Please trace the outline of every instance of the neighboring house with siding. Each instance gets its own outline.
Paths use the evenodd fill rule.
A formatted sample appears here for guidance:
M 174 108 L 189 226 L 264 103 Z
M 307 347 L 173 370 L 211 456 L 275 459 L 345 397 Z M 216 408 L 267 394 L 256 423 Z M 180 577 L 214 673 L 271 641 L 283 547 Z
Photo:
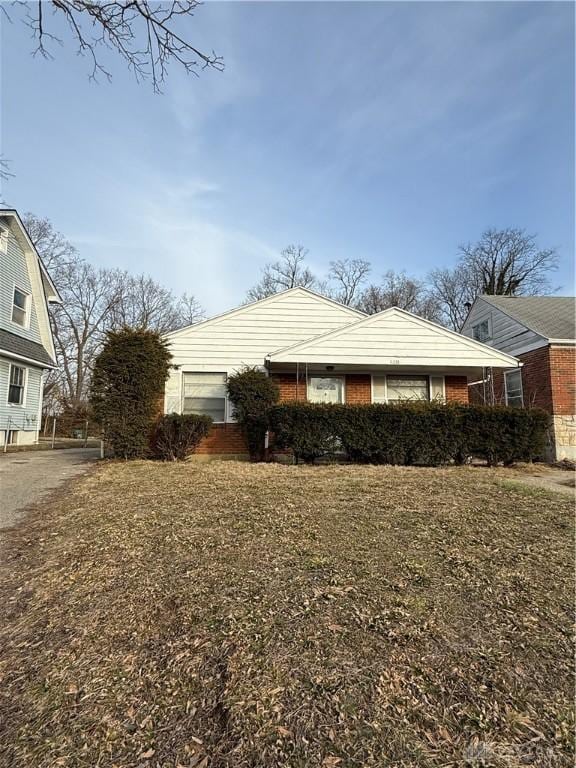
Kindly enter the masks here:
M 567 458 L 576 461 L 576 299 L 572 297 L 542 296 L 511 297 L 482 295 L 475 300 L 463 325 L 462 333 L 518 358 L 522 363 L 522 369 L 487 369 L 480 382 L 472 386 L 472 398 L 489 404 L 502 403 L 514 406 L 543 408 L 552 415 L 552 427 L 550 437 L 549 458 L 559 460 Z
M 369 316 L 303 288 L 293 288 L 166 335 L 173 358 L 171 372 L 165 389 L 165 413 L 208 413 L 214 420 L 212 431 L 196 452 L 202 454 L 246 454 L 246 449 L 226 394 L 226 377 L 246 366 L 258 366 L 278 382 L 282 401 L 296 400 L 314 402 L 351 403 L 393 402 L 406 399 L 417 399 L 468 402 L 468 379 L 480 378 L 485 368 L 509 369 L 520 365 L 514 357 L 397 308 Z
M 37 441 L 40 428 L 44 379 L 45 373 L 56 367 L 54 347 L 48 313 L 48 302 L 60 302 L 60 296 L 29 237 L 17 211 L 0 209 L 0 446 L 7 444 L 30 444 Z

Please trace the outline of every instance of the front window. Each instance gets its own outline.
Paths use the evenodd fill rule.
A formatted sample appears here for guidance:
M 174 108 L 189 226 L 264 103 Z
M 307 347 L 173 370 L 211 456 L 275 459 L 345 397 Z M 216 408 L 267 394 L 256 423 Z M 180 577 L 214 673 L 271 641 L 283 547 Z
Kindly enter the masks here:
M 336 403 L 340 404 L 344 402 L 344 383 L 342 377 L 321 377 L 311 376 L 308 382 L 308 401 L 314 403 Z
M 520 370 L 505 372 L 505 381 L 506 403 L 508 406 L 517 407 L 523 407 L 523 396 L 521 372 Z
M 224 422 L 226 418 L 226 373 L 217 373 L 196 372 L 183 374 L 183 414 L 197 414 L 211 416 L 214 422 Z
M 389 375 L 386 382 L 387 388 L 387 402 L 397 402 L 409 400 L 429 400 L 429 380 L 427 376 L 408 376 Z
M 18 405 L 22 405 L 24 398 L 25 376 L 26 372 L 24 368 L 15 365 L 11 365 L 10 370 L 8 400 L 8 404 Z
M 25 327 L 27 323 L 28 294 L 17 288 L 15 288 L 13 298 L 12 321 L 20 326 Z
M 491 339 L 490 324 L 488 319 L 487 319 L 473 326 L 472 330 L 473 334 L 473 338 L 478 341 L 484 343 Z

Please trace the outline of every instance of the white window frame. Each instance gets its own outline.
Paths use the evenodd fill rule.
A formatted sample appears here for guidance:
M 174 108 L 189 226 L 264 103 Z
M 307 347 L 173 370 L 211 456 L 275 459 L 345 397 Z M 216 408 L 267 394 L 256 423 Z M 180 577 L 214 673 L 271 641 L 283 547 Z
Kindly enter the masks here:
M 184 394 L 185 380 L 185 376 L 189 374 L 210 374 L 223 375 L 225 378 L 226 391 L 224 397 L 224 421 L 217 421 L 213 420 L 212 424 L 225 424 L 233 421 L 230 415 L 230 407 L 227 389 L 227 381 L 229 375 L 227 371 L 200 371 L 195 369 L 193 370 L 185 370 L 181 371 L 180 381 L 181 401 L 181 406 L 180 411 L 184 416 L 185 392 Z
M 491 317 L 490 316 L 476 323 L 472 327 L 472 339 L 480 343 L 487 343 L 493 340 L 492 325 Z M 479 327 L 485 323 L 487 324 L 487 329 L 488 336 L 484 339 L 480 339 L 476 337 L 475 333 L 475 329 Z
M 321 373 L 313 373 L 308 375 L 306 382 L 306 402 L 319 404 L 315 401 L 310 400 L 310 383 L 312 379 L 322 378 L 337 379 L 342 382 L 342 402 L 336 404 L 346 404 L 346 376 L 342 374 L 334 374 L 327 372 L 326 376 Z
M 419 376 L 419 374 L 411 373 L 387 373 L 377 374 L 371 374 L 371 402 L 373 403 L 388 404 L 390 401 L 388 395 L 388 376 L 399 377 Z M 374 377 L 380 378 L 384 378 L 384 383 L 385 399 L 383 400 L 375 401 L 374 396 Z M 428 379 L 428 399 L 420 402 L 432 402 L 431 397 L 431 374 L 424 374 L 420 377 Z M 445 398 L 445 377 L 441 376 L 444 380 L 444 400 Z M 407 402 L 412 402 L 411 400 L 407 400 Z
M 14 283 L 13 287 L 10 320 L 13 325 L 21 329 L 29 329 L 30 325 L 30 319 L 31 311 L 30 313 L 31 296 L 30 292 L 22 288 Z M 25 320 L 23 325 L 14 320 L 14 309 L 16 308 L 22 311 L 22 308 L 17 306 L 14 301 L 16 290 L 26 297 L 24 310 L 25 314 Z
M 28 378 L 28 369 L 24 366 L 10 363 L 8 375 L 8 387 L 6 397 L 7 405 L 12 408 L 22 408 L 26 406 Z M 9 401 L 10 394 L 11 378 L 12 368 L 18 368 L 24 371 L 22 390 L 22 403 L 13 403 Z
M 517 406 L 510 406 L 508 399 L 508 375 L 518 374 L 520 378 L 520 393 L 521 403 L 520 408 L 524 408 L 524 398 L 523 387 L 522 372 L 520 368 L 504 371 L 504 379 L 505 401 L 505 405 L 512 407 L 519 407 Z

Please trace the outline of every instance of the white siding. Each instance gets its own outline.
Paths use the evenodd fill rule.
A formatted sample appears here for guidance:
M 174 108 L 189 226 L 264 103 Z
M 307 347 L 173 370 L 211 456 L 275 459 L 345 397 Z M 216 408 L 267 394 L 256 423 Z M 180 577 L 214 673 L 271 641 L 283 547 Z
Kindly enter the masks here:
M 43 344 L 38 321 L 38 313 L 26 256 L 12 233 L 8 232 L 6 252 L 0 252 L 0 327 L 12 333 L 38 343 Z M 16 286 L 30 295 L 30 322 L 26 328 L 12 322 L 13 293 Z
M 7 231 L 7 249 L 0 251 L 0 327 L 12 333 L 43 345 L 46 350 L 54 360 L 55 354 L 43 282 L 37 254 L 30 249 L 14 217 L 7 215 L 3 216 L 0 210 L 1 224 Z M 15 286 L 30 294 L 30 319 L 26 328 L 12 322 L 12 305 Z
M 419 366 L 453 368 L 512 367 L 515 361 L 508 360 L 496 351 L 398 309 L 391 309 L 360 321 L 340 331 L 284 351 L 279 351 L 271 356 L 271 362 L 294 363 L 327 363 L 355 365 L 376 365 L 406 367 Z
M 245 366 L 264 366 L 266 356 L 275 350 L 332 331 L 363 317 L 361 313 L 325 299 L 303 289 L 293 289 L 280 294 L 166 336 L 172 355 L 172 365 L 179 367 L 172 371 L 165 390 L 165 412 L 181 411 L 182 372 L 189 371 L 221 372 L 230 374 Z
M 462 334 L 473 339 L 473 327 L 487 319 L 491 330 L 491 339 L 485 343 L 509 354 L 514 355 L 547 344 L 547 340 L 526 327 L 482 298 L 477 298 L 472 307 L 462 329 Z
M 40 401 L 42 393 L 42 370 L 38 368 L 27 366 L 17 361 L 6 358 L 0 356 L 0 432 L 9 429 L 23 431 L 36 432 L 40 427 L 39 421 Z M 8 404 L 9 373 L 11 364 L 18 365 L 27 369 L 25 392 L 23 405 Z M 3 434 L 0 438 L 0 444 L 3 444 Z
M 295 289 L 214 319 L 167 336 L 173 358 L 172 363 L 190 370 L 223 372 L 231 372 L 245 365 L 256 365 L 263 366 L 267 355 L 278 349 L 339 328 L 358 319 L 362 314 L 323 299 L 307 292 Z

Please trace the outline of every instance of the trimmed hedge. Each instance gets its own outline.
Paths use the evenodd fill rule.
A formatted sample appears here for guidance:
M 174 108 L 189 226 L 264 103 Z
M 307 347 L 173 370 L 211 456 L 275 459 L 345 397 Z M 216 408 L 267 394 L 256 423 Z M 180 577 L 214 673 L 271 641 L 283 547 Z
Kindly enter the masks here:
M 208 435 L 212 422 L 211 416 L 190 414 L 182 415 L 173 413 L 161 417 L 157 422 L 151 442 L 151 450 L 153 458 L 166 461 L 184 460 L 194 451 L 202 439 Z
M 310 463 L 323 456 L 341 454 L 351 461 L 363 463 L 437 466 L 453 462 L 463 463 L 472 456 L 485 459 L 490 466 L 500 462 L 508 464 L 518 460 L 531 460 L 543 455 L 549 416 L 544 411 L 509 408 L 421 402 L 401 404 L 335 405 L 289 403 L 273 407 L 269 413 L 269 424 L 274 436 L 274 448 L 291 450 L 296 460 Z

